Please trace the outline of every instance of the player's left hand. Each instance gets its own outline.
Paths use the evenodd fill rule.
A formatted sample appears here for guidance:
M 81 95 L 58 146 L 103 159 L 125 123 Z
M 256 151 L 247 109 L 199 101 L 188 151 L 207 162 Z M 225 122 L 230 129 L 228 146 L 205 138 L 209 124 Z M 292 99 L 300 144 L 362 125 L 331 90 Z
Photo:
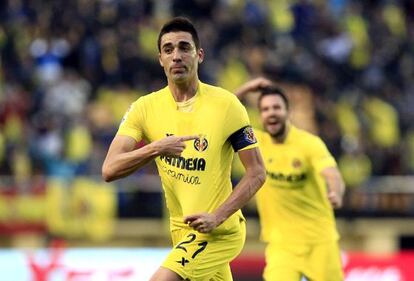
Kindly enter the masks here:
M 342 207 L 342 197 L 339 193 L 334 190 L 328 190 L 328 199 L 330 202 L 333 208 L 337 209 Z
M 198 213 L 200 214 L 189 215 L 184 218 L 184 222 L 194 229 L 195 230 L 201 233 L 208 233 L 215 229 L 217 227 L 218 223 L 216 216 L 214 214 L 206 213 Z

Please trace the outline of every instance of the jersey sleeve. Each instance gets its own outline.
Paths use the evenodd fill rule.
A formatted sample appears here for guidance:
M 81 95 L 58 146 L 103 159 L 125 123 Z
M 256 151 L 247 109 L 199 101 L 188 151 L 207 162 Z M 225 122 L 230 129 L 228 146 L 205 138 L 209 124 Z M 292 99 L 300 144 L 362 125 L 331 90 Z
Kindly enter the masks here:
M 138 142 L 142 140 L 144 134 L 143 130 L 144 118 L 144 103 L 142 98 L 139 98 L 138 100 L 131 104 L 129 108 L 125 114 L 121 122 L 118 130 L 117 135 L 128 136 L 132 137 Z
M 318 137 L 314 137 L 309 143 L 308 149 L 310 154 L 310 160 L 314 169 L 318 172 L 320 172 L 326 168 L 331 167 L 336 167 L 337 165 L 335 160 L 331 154 L 330 153 L 323 141 Z
M 248 117 L 246 109 L 235 96 L 231 101 L 228 108 L 225 122 L 226 134 L 227 138 L 232 145 L 234 150 L 239 151 L 256 147 L 258 147 L 257 141 L 252 128 L 250 125 L 249 117 Z

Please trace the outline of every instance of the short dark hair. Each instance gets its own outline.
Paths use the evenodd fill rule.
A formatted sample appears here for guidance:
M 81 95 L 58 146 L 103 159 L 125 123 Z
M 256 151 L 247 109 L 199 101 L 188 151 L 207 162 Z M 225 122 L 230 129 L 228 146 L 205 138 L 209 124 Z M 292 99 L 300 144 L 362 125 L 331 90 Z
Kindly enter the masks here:
M 193 24 L 188 18 L 182 17 L 175 17 L 163 25 L 159 34 L 158 39 L 158 47 L 159 53 L 161 50 L 161 39 L 164 34 L 172 32 L 177 32 L 181 31 L 190 33 L 192 36 L 195 46 L 197 50 L 200 48 L 200 44 L 198 34 Z
M 259 89 L 260 93 L 260 95 L 258 99 L 258 105 L 260 110 L 261 99 L 262 101 L 263 97 L 270 95 L 276 95 L 281 97 L 285 104 L 287 110 L 288 108 L 289 110 L 289 101 L 286 95 L 282 89 L 276 86 L 267 86 Z

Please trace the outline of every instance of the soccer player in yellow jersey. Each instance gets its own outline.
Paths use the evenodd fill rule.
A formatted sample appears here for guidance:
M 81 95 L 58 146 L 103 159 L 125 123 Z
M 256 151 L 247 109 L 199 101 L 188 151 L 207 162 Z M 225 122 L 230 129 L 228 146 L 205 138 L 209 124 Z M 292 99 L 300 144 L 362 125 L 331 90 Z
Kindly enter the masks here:
M 265 255 L 266 259 L 266 266 L 264 272 L 264 280 L 269 281 L 298 281 L 305 277 L 311 281 L 342 281 L 343 277 L 338 240 L 333 209 L 341 206 L 344 189 L 344 184 L 335 162 L 322 140 L 318 137 L 295 127 L 288 121 L 289 105 L 287 97 L 282 90 L 274 86 L 271 81 L 264 78 L 257 78 L 246 83 L 235 92 L 240 99 L 250 92 L 260 92 L 258 103 L 261 120 L 265 131 L 255 130 L 256 135 L 263 158 L 267 174 L 266 182 L 256 195 L 258 211 L 260 218 L 262 239 L 267 243 Z
M 103 177 L 107 182 L 127 176 L 154 159 L 160 175 L 170 217 L 171 234 L 174 246 L 166 259 L 150 280 L 155 281 L 175 281 L 182 280 L 201 281 L 232 280 L 229 262 L 239 254 L 245 242 L 245 225 L 244 218 L 240 210 L 264 183 L 265 173 L 263 162 L 245 109 L 234 95 L 223 89 L 202 83 L 198 78 L 198 65 L 203 61 L 204 53 L 200 46 L 197 33 L 191 22 L 187 19 L 179 17 L 171 20 L 162 27 L 158 39 L 159 61 L 165 72 L 168 84 L 165 88 L 142 97 L 132 104 L 125 116 L 110 147 L 102 168 Z M 234 151 L 237 151 L 246 169 L 245 175 L 233 191 L 230 179 L 231 165 Z M 148 144 L 141 148 L 136 148 L 137 143 L 144 138 Z

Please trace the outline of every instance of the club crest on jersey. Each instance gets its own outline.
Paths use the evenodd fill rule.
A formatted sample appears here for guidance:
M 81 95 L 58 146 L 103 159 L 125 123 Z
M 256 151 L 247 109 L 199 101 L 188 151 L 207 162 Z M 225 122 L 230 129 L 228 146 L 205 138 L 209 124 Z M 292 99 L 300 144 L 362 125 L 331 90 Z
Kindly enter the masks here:
M 246 141 L 252 144 L 257 142 L 257 141 L 254 134 L 253 129 L 249 126 L 247 127 L 243 130 L 244 137 Z
M 302 165 L 301 161 L 298 159 L 293 159 L 292 164 L 293 167 L 296 168 L 300 168 Z
M 202 134 L 200 137 L 194 140 L 194 147 L 196 150 L 201 152 L 206 150 L 208 146 L 208 144 L 207 140 L 204 135 L 203 137 Z

